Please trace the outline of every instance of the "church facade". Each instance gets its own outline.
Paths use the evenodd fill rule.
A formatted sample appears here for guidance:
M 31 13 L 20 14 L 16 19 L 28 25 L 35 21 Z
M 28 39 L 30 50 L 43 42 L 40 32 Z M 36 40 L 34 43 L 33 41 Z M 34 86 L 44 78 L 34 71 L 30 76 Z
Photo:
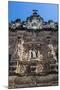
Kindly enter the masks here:
M 16 20 L 11 22 L 10 24 L 9 22 L 9 75 L 16 75 L 14 74 L 18 75 L 22 75 L 20 76 L 27 75 L 46 75 L 50 73 L 58 73 L 58 23 L 56 22 L 52 22 L 54 21 L 50 20 L 47 22 L 45 22 L 43 18 L 39 15 L 37 10 L 33 10 L 32 15 L 25 20 L 27 21 L 21 21 L 20 19 L 16 19 Z

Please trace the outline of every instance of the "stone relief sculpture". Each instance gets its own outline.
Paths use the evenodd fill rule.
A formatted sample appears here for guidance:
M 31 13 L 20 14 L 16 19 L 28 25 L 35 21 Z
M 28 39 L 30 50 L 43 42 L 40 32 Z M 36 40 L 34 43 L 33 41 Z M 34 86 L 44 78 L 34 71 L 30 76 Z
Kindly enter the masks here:
M 28 52 L 24 50 L 23 53 L 23 57 L 22 57 L 24 61 L 27 61 L 28 59 Z
M 43 19 L 42 17 L 38 15 L 36 10 L 33 10 L 33 15 L 27 19 L 26 27 L 29 29 L 42 29 Z
M 57 60 L 57 58 L 55 53 L 54 48 L 52 44 L 49 44 L 48 46 L 50 50 L 51 51 L 47 53 L 53 55 L 54 60 L 58 61 Z
M 23 45 L 24 44 L 24 40 L 21 39 L 21 42 L 18 42 L 17 47 L 17 54 L 19 58 L 19 60 L 23 61 L 22 60 L 24 48 Z
M 32 49 L 33 50 L 29 50 L 29 58 L 37 58 L 37 54 L 36 50 Z

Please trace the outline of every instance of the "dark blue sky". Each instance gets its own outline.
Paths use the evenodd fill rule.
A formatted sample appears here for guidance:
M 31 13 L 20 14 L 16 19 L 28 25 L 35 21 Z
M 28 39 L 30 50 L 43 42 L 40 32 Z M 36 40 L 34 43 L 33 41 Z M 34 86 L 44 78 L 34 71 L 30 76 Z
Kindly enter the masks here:
M 35 3 L 23 2 L 9 1 L 8 4 L 8 18 L 9 22 L 14 20 L 18 18 L 20 18 L 22 20 L 26 20 L 26 18 L 32 14 L 32 10 L 35 9 L 36 9 L 40 12 L 38 12 L 40 16 L 42 16 L 46 22 L 47 21 L 50 20 L 50 19 L 54 21 L 58 21 L 58 5 L 56 4 L 49 4 Z

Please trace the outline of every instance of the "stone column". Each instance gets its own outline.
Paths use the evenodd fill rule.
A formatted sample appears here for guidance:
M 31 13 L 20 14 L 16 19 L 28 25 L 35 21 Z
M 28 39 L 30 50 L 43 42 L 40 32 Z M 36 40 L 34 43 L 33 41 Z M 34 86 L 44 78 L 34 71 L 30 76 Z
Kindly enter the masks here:
M 38 49 L 38 59 L 40 62 L 40 51 Z
M 39 61 L 43 60 L 43 55 L 41 54 L 39 50 L 38 51 L 38 59 Z
M 21 55 L 20 59 L 22 62 L 23 53 L 24 49 L 23 44 L 24 44 L 24 40 L 22 38 L 21 41 L 21 47 L 20 45 L 21 49 L 21 52 L 20 57 Z
M 20 73 L 20 65 L 18 60 L 17 59 L 17 64 L 16 73 Z

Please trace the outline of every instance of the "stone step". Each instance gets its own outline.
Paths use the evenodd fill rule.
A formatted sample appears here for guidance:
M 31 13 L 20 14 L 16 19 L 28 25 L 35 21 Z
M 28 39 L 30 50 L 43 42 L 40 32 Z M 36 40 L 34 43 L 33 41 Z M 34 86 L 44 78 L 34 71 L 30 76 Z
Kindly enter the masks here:
M 57 74 L 49 74 L 44 76 L 21 76 L 21 77 L 16 77 L 16 79 L 15 79 L 15 88 L 20 88 L 20 87 L 31 87 L 31 86 L 33 87 L 33 86 L 53 86 L 53 85 L 55 86 L 58 85 L 58 75 Z M 10 82 L 10 87 L 12 87 L 12 85 L 14 85 L 14 82 L 13 82 L 14 81 L 14 76 L 13 79 L 10 77 L 9 82 Z M 11 81 L 12 80 L 12 81 Z

